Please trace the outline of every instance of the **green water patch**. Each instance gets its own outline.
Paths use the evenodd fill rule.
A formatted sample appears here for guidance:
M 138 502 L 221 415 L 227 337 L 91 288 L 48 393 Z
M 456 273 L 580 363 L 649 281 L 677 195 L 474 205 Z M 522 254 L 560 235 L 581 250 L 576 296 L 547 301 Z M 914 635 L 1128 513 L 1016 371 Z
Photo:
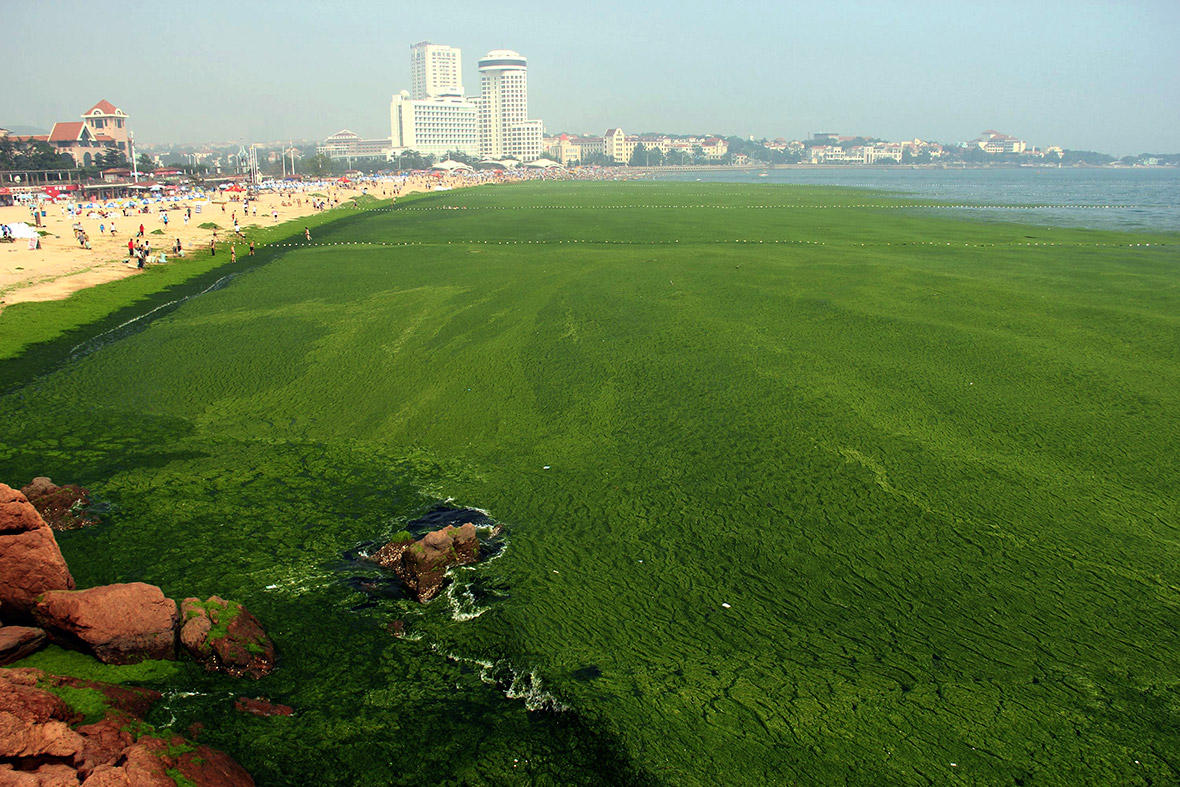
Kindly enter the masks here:
M 19 483 L 40 474 L 84 484 L 111 507 L 99 527 L 60 535 L 78 582 L 153 581 L 174 597 L 220 595 L 244 603 L 264 624 L 278 648 L 280 669 L 256 685 L 188 672 L 167 679 L 176 723 L 205 722 L 212 742 L 240 759 L 264 783 L 677 784 L 1150 784 L 1177 780 L 1180 682 L 1176 653 L 1180 307 L 1174 238 L 965 222 L 908 213 L 867 192 L 697 184 L 539 184 L 437 193 L 326 223 L 307 244 L 0 399 L 0 477 Z M 368 547 L 410 529 L 441 505 L 479 507 L 508 529 L 503 549 L 489 562 L 452 571 L 449 591 L 428 605 L 411 604 L 356 558 Z M 291 718 L 254 719 L 228 710 L 240 694 L 262 695 L 297 708 Z

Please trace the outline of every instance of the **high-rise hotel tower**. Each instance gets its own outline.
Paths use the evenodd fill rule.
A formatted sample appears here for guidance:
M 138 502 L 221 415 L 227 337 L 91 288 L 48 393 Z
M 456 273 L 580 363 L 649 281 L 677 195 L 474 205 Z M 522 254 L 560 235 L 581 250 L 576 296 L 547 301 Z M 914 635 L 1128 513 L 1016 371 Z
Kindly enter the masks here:
M 410 98 L 415 99 L 430 99 L 442 96 L 463 96 L 461 57 L 461 50 L 449 46 L 433 44 L 429 42 L 421 42 L 411 46 L 411 83 Z
M 493 50 L 478 61 L 481 83 L 481 94 L 477 101 L 479 109 L 480 153 L 485 157 L 511 156 L 526 161 L 541 157 L 543 129 L 541 120 L 528 120 L 527 93 L 527 58 L 512 50 Z

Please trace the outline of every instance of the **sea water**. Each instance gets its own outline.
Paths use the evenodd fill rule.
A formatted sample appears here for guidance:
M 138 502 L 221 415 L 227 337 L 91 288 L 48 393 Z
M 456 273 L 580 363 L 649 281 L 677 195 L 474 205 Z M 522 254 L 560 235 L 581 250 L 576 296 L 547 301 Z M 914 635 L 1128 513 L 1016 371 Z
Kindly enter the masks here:
M 753 170 L 722 168 L 657 174 L 656 180 L 823 185 L 873 189 L 947 204 L 931 211 L 979 220 L 1017 221 L 1049 225 L 1128 231 L 1157 231 L 1180 232 L 1180 168 L 1053 168 L 1049 167 L 947 168 L 897 166 L 893 167 L 825 167 Z

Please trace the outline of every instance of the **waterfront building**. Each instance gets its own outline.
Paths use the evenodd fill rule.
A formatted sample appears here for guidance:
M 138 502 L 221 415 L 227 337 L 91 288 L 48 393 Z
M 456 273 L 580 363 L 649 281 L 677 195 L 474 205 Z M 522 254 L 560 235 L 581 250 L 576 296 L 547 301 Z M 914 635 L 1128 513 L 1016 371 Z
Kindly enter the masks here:
M 1024 153 L 1028 147 L 1024 141 L 1003 133 L 993 130 L 983 131 L 981 137 L 973 142 L 987 154 Z
M 126 113 L 106 100 L 102 100 L 81 115 L 82 121 L 55 122 L 48 135 L 9 135 L 12 140 L 22 140 L 48 143 L 60 152 L 70 155 L 78 166 L 88 167 L 93 165 L 99 157 L 113 149 L 122 152 L 126 157 L 131 158 L 131 143 L 129 119 Z
M 463 96 L 461 60 L 461 50 L 454 47 L 439 45 L 424 41 L 411 46 L 411 81 L 410 98 L 416 100 L 437 98 L 441 96 Z
M 325 155 L 334 160 L 347 160 L 366 158 L 386 158 L 390 148 L 390 142 L 389 138 L 363 139 L 354 132 L 344 129 L 325 139 L 316 149 L 317 153 Z
M 479 60 L 481 91 L 477 100 L 479 123 L 480 155 L 485 158 L 515 157 L 523 161 L 530 161 L 541 157 L 543 132 L 541 120 L 528 120 L 527 87 L 527 58 L 512 50 L 493 50 Z
M 530 162 L 544 155 L 542 121 L 527 118 L 527 59 L 512 50 L 494 50 L 479 61 L 481 95 L 475 98 L 464 97 L 461 75 L 461 51 L 454 47 L 421 42 L 411 47 L 411 89 L 392 96 L 390 112 L 390 157 L 409 150 L 441 158 L 454 151 L 487 159 L 511 157 Z
M 395 156 L 398 151 L 413 150 L 423 155 L 433 155 L 440 158 L 455 150 L 472 156 L 480 155 L 479 119 L 477 106 L 474 102 L 459 95 L 442 94 L 433 98 L 414 99 L 408 91 L 403 91 L 392 98 L 391 109 L 392 148 Z
M 636 143 L 632 140 L 629 146 L 626 136 L 621 128 L 616 127 L 607 130 L 603 138 L 603 152 L 606 157 L 618 163 L 628 163 Z

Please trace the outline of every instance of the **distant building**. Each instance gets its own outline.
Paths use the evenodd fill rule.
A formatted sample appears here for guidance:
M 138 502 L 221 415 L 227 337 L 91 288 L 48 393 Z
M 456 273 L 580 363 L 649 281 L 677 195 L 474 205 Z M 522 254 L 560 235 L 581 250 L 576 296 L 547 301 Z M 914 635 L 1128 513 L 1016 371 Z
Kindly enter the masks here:
M 392 147 L 393 151 L 412 150 L 424 155 L 444 156 L 453 150 L 472 156 L 480 155 L 479 120 L 477 104 L 458 95 L 414 100 L 406 90 L 393 97 L 391 108 Z
M 131 148 L 129 118 L 123 111 L 106 100 L 102 100 L 80 116 L 82 121 L 56 122 L 48 135 L 21 135 L 5 134 L 14 140 L 46 142 L 62 153 L 70 155 L 78 167 L 91 167 L 100 156 L 112 150 L 117 150 L 130 158 Z
M 565 166 L 582 160 L 582 148 L 577 143 L 575 138 L 567 134 L 563 134 L 556 137 L 548 137 L 543 140 L 543 148 L 547 157 Z
M 436 98 L 442 96 L 463 96 L 461 57 L 461 50 L 449 46 L 433 44 L 429 42 L 421 42 L 411 46 L 411 81 L 410 98 L 416 100 Z
M 390 140 L 385 138 L 373 139 L 363 139 L 357 134 L 345 129 L 330 136 L 316 148 L 317 153 L 325 155 L 334 160 L 347 160 L 363 158 L 385 158 L 390 148 Z
M 1022 153 L 1028 148 L 1024 141 L 994 130 L 983 131 L 981 137 L 973 142 L 987 154 Z
M 493 50 L 479 60 L 481 92 L 477 102 L 479 118 L 480 155 L 486 158 L 514 157 L 524 161 L 532 161 L 542 156 L 543 125 L 541 121 L 528 119 L 527 78 L 527 58 L 512 50 Z
M 461 50 L 453 47 L 421 42 L 411 47 L 411 89 L 392 96 L 390 112 L 390 157 L 409 149 L 424 155 L 444 156 L 453 151 L 485 158 L 513 157 L 522 161 L 532 161 L 543 156 L 543 123 L 528 117 L 527 92 L 527 58 L 512 50 L 494 50 L 479 61 L 481 92 L 477 98 L 465 98 L 461 79 Z
M 608 158 L 619 163 L 628 163 L 635 146 L 635 140 L 628 147 L 628 141 L 622 129 L 615 127 L 607 130 L 603 138 L 603 154 Z

